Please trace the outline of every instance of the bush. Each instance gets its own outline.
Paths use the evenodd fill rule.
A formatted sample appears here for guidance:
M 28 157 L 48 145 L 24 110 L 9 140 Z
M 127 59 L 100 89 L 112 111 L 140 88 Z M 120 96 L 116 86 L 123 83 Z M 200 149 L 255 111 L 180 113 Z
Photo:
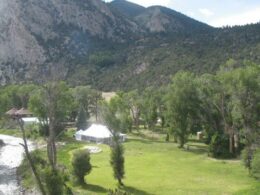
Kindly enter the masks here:
M 64 179 L 61 173 L 57 170 L 53 170 L 49 167 L 45 169 L 44 180 L 45 180 L 46 188 L 48 192 L 49 195 L 54 195 L 63 194 L 64 190 Z
M 78 181 L 82 184 L 85 182 L 84 179 L 85 175 L 88 175 L 91 171 L 92 167 L 90 161 L 90 155 L 88 151 L 86 150 L 77 150 L 73 155 L 72 163 L 73 173 L 76 177 Z
M 252 176 L 255 177 L 255 178 L 260 180 L 260 149 L 257 149 L 254 153 L 252 160 L 252 164 L 251 171 Z
M 241 154 L 242 161 L 245 167 L 249 169 L 250 171 L 251 169 L 251 165 L 253 156 L 253 152 L 254 153 L 252 149 L 248 147 L 245 147 Z
M 123 185 L 122 180 L 124 177 L 125 172 L 124 169 L 124 149 L 121 143 L 120 143 L 118 138 L 113 138 L 115 139 L 114 142 L 111 147 L 111 156 L 110 163 L 113 169 L 114 174 L 114 178 L 118 180 L 119 185 Z
M 230 158 L 234 157 L 234 154 L 231 154 L 229 151 L 229 139 L 228 135 L 219 133 L 215 133 L 212 137 L 209 147 L 209 155 L 215 158 Z
M 87 127 L 87 116 L 86 111 L 83 106 L 81 106 L 78 114 L 76 124 L 77 130 L 85 130 Z
M 48 124 L 39 124 L 39 132 L 40 136 L 44 136 L 44 137 L 49 135 L 49 128 Z
M 25 129 L 26 129 L 25 133 L 27 138 L 29 139 L 33 139 L 34 140 L 40 137 L 39 128 L 39 126 L 34 124 L 30 124 L 32 125 L 26 125 Z
M 29 188 L 36 184 L 36 182 L 32 176 L 32 172 L 27 158 L 25 157 L 20 165 L 17 170 L 17 174 L 18 176 L 22 181 L 22 185 L 25 187 L 29 187 Z M 37 171 L 41 177 L 42 182 L 44 179 L 44 171 L 47 166 L 48 166 L 47 162 L 43 157 L 44 153 L 38 150 L 37 150 L 30 152 L 33 163 L 36 167 Z

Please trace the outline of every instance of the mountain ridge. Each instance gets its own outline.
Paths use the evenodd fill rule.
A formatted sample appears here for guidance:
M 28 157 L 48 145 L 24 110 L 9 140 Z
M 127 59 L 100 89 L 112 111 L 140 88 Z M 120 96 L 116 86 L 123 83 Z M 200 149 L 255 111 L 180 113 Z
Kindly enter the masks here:
M 5 85 L 10 83 L 39 82 L 47 81 L 50 74 L 58 75 L 62 80 L 66 80 L 72 85 L 78 85 L 87 84 L 103 90 L 112 90 L 136 88 L 167 83 L 172 75 L 179 70 L 189 70 L 200 73 L 216 71 L 219 65 L 232 58 L 241 62 L 245 59 L 260 62 L 258 52 L 260 52 L 260 24 L 247 25 L 243 27 L 223 28 L 214 28 L 168 8 L 157 6 L 145 8 L 123 0 L 119 0 L 109 3 L 105 3 L 100 0 L 70 0 L 66 1 L 60 0 L 12 0 L 8 1 L 0 0 L 0 9 L 6 10 L 0 13 L 0 68 L 0 84 Z

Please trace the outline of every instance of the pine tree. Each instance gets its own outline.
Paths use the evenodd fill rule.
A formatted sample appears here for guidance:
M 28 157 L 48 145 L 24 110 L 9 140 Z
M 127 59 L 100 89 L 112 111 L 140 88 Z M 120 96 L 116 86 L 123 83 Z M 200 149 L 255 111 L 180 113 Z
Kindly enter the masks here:
M 111 160 L 110 162 L 113 169 L 114 174 L 114 178 L 118 180 L 119 185 L 123 186 L 122 178 L 123 180 L 125 172 L 124 169 L 124 150 L 123 146 L 120 142 L 118 136 L 114 135 L 114 141 L 111 147 Z
M 77 130 L 85 130 L 87 127 L 87 114 L 83 106 L 81 106 L 78 114 L 76 124 Z

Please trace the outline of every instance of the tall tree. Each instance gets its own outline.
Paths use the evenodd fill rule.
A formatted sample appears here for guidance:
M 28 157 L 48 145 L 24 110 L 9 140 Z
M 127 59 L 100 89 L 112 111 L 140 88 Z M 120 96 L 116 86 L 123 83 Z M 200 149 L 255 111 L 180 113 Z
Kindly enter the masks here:
M 114 178 L 118 180 L 119 185 L 123 185 L 122 179 L 123 179 L 125 174 L 124 165 L 124 160 L 125 162 L 124 155 L 124 149 L 122 144 L 120 143 L 118 135 L 114 135 L 113 139 L 114 139 L 113 143 L 111 147 L 111 158 L 110 162 L 113 169 L 114 174 Z
M 246 154 L 250 155 L 254 153 L 255 148 L 260 147 L 259 141 L 260 139 L 260 129 L 259 127 L 260 115 L 260 66 L 253 64 L 248 64 L 246 67 L 237 69 L 232 72 L 233 83 L 232 100 L 234 104 L 234 108 L 232 114 L 233 117 L 236 123 L 238 128 L 240 129 L 239 133 L 241 137 L 245 138 L 246 150 L 249 152 Z M 248 159 L 252 159 L 252 156 L 248 156 Z
M 85 130 L 87 127 L 87 117 L 86 112 L 83 106 L 81 106 L 79 111 L 78 114 L 76 124 L 77 130 Z
M 70 107 L 72 100 L 71 94 L 69 93 L 69 89 L 67 85 L 63 82 L 51 82 L 41 86 L 39 90 L 31 97 L 30 102 L 30 108 L 41 120 L 45 122 L 48 126 L 49 133 L 48 134 L 47 151 L 49 162 L 52 168 L 55 169 L 57 160 L 56 149 L 55 141 L 60 129 L 61 122 L 63 122 L 70 111 Z
M 182 148 L 187 141 L 188 137 L 195 127 L 196 127 L 199 116 L 198 110 L 200 107 L 200 101 L 197 86 L 196 78 L 194 74 L 189 72 L 178 72 L 173 78 L 169 93 L 167 95 L 167 119 L 168 123 L 174 134 L 177 138 L 179 143 L 179 147 Z
M 123 179 L 125 174 L 124 167 L 124 161 L 125 163 L 124 154 L 124 149 L 122 143 L 120 142 L 119 135 L 120 131 L 122 127 L 122 113 L 118 112 L 118 110 L 121 106 L 125 107 L 120 96 L 118 96 L 111 99 L 110 102 L 103 102 L 102 109 L 102 117 L 104 121 L 104 122 L 112 132 L 113 136 L 113 141 L 111 145 L 111 151 L 110 162 L 113 169 L 114 176 L 118 181 L 119 185 L 123 185 L 122 179 Z

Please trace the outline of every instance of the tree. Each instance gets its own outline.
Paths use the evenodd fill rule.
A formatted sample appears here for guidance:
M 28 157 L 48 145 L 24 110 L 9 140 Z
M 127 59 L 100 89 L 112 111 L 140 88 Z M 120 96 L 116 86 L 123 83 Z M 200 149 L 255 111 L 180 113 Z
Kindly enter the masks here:
M 111 148 L 111 152 L 110 161 L 112 168 L 113 168 L 114 178 L 118 180 L 119 185 L 123 185 L 122 179 L 124 178 L 124 173 L 125 175 L 124 168 L 124 149 L 122 144 L 119 139 L 119 133 L 122 128 L 122 123 L 123 125 L 121 118 L 122 116 L 122 110 L 126 111 L 125 110 L 125 105 L 122 101 L 120 95 L 111 99 L 109 103 L 107 102 L 103 102 L 102 109 L 102 115 L 104 122 L 112 132 L 113 136 L 113 141 L 110 148 Z M 127 108 L 128 112 L 128 116 L 129 114 L 129 110 Z
M 86 150 L 79 150 L 73 153 L 72 163 L 73 173 L 76 177 L 78 181 L 82 184 L 85 182 L 84 177 L 90 173 L 92 169 L 92 166 L 90 162 L 90 155 L 88 151 Z
M 258 122 L 260 121 L 260 75 L 260 67 L 250 63 L 247 67 L 243 68 L 238 68 L 232 72 L 233 80 L 233 88 L 232 99 L 234 103 L 235 108 L 232 113 L 234 119 L 235 119 L 237 126 L 241 129 L 240 133 L 245 139 L 246 147 L 252 148 L 254 144 L 257 144 L 260 134 Z
M 114 135 L 113 140 L 114 140 L 112 145 L 111 148 L 111 158 L 110 162 L 113 169 L 114 174 L 114 178 L 118 180 L 119 185 L 123 185 L 122 179 L 123 179 L 125 174 L 124 167 L 124 149 L 122 145 L 119 140 L 119 137 L 116 135 Z
M 130 112 L 130 110 L 124 98 L 124 94 L 122 93 L 118 93 L 118 95 L 114 97 L 109 101 L 111 102 L 103 102 L 102 105 L 101 109 L 103 121 L 107 124 L 107 126 L 114 130 L 125 132 L 126 130 L 131 131 L 132 127 L 132 118 Z
M 67 85 L 63 82 L 51 82 L 44 85 L 40 86 L 39 90 L 34 93 L 30 99 L 29 104 L 30 109 L 32 110 L 34 114 L 40 118 L 40 120 L 44 122 L 48 127 L 47 155 L 51 166 L 54 171 L 56 167 L 57 157 L 56 144 L 55 146 L 56 136 L 61 132 L 61 124 L 65 119 L 69 115 L 72 98 L 71 94 L 69 93 L 69 89 Z
M 201 101 L 200 107 L 199 111 L 201 127 L 202 125 L 205 135 L 206 139 L 206 143 L 208 144 L 212 141 L 212 137 L 216 135 L 217 132 L 219 135 L 224 133 L 224 126 L 222 120 L 221 110 L 220 110 L 218 104 L 219 106 L 220 99 L 218 94 L 221 92 L 221 88 L 220 83 L 217 79 L 215 75 L 207 74 L 203 74 L 198 80 L 198 84 L 199 98 Z
M 83 106 L 81 106 L 79 111 L 76 123 L 77 130 L 85 130 L 87 127 L 87 121 L 86 112 Z
M 48 166 L 44 172 L 44 177 L 46 185 L 47 190 L 49 195 L 53 195 L 64 194 L 64 179 L 62 175 L 59 170 L 52 170 Z
M 20 118 L 18 118 L 18 123 L 20 127 L 20 129 L 22 133 L 22 138 L 24 143 L 20 145 L 22 145 L 23 146 L 27 160 L 28 160 L 30 167 L 34 175 L 38 186 L 42 194 L 43 195 L 47 194 L 46 193 L 43 185 L 39 174 L 36 168 L 35 161 L 34 163 L 33 157 L 30 153 L 29 150 L 26 137 L 25 135 L 24 124 L 22 119 Z
M 124 94 L 123 97 L 125 103 L 127 104 L 128 108 L 130 111 L 133 122 L 133 126 L 134 125 L 136 129 L 139 129 L 140 118 L 141 110 L 142 101 L 140 95 L 136 90 L 135 90 Z
M 160 108 L 161 104 L 160 103 L 160 98 L 158 92 L 155 88 L 151 87 L 149 87 L 144 90 L 141 97 L 142 99 L 141 106 L 141 114 L 142 118 L 145 122 L 149 129 L 153 130 L 157 122 L 158 118 L 158 112 Z
M 98 120 L 98 116 L 99 108 L 98 109 L 99 101 L 103 100 L 102 99 L 102 93 L 96 90 L 91 88 L 88 86 L 76 86 L 72 91 L 72 93 L 75 99 L 77 105 L 76 106 L 78 107 L 83 106 L 86 112 L 87 118 L 89 118 L 89 114 L 91 114 L 95 116 L 96 121 Z
M 254 153 L 252 161 L 252 167 L 251 172 L 252 176 L 258 179 L 260 179 L 260 149 L 257 149 Z
M 172 130 L 177 139 L 178 139 L 179 145 L 182 148 L 187 141 L 188 137 L 191 133 L 197 126 L 199 115 L 200 102 L 199 95 L 197 88 L 197 83 L 195 75 L 193 73 L 185 72 L 178 72 L 173 78 L 169 93 L 167 95 L 167 122 Z

